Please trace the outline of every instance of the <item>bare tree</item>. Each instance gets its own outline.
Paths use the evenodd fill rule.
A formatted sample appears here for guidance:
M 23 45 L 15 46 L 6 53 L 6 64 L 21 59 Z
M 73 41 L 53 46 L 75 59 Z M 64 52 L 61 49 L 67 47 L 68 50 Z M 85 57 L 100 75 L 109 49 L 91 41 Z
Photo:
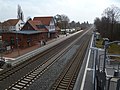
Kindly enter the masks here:
M 120 8 L 117 7 L 113 5 L 112 6 L 105 9 L 102 15 L 103 15 L 103 17 L 105 17 L 109 19 L 109 27 L 108 28 L 110 32 L 110 37 L 109 37 L 111 40 L 114 40 L 115 32 L 116 30 L 115 30 L 115 27 L 117 23 L 119 23 L 120 22 Z M 108 30 L 107 31 L 108 31 Z M 109 33 L 109 32 L 108 32 Z
M 61 15 L 57 14 L 58 15 L 54 16 L 55 22 L 61 22 Z
M 76 26 L 76 22 L 74 21 L 70 22 L 72 23 L 68 23 L 70 24 L 70 28 L 75 28 Z
M 18 5 L 17 14 L 17 18 L 23 21 L 24 19 L 23 11 L 22 10 L 20 5 Z
M 61 20 L 64 21 L 69 22 L 70 21 L 69 17 L 63 14 L 61 16 Z
M 70 20 L 69 17 L 63 14 L 62 15 L 56 14 L 58 15 L 54 16 L 55 21 L 56 25 L 60 27 L 61 28 L 67 28 Z
M 120 21 L 120 8 L 117 7 L 113 5 L 112 6 L 105 9 L 102 15 L 110 19 L 112 23 L 113 22 L 117 22 Z

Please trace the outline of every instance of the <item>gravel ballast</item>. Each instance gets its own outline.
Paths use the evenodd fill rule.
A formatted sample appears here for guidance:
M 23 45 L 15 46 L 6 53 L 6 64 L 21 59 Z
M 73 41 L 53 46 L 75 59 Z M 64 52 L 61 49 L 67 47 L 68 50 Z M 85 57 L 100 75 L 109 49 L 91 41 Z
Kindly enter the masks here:
M 66 62 L 70 62 L 69 61 L 75 53 L 79 47 L 79 45 L 74 45 L 68 52 L 57 61 L 50 67 L 52 68 L 50 68 L 39 78 L 31 85 L 29 87 L 27 90 L 50 90 L 50 89 L 52 85 L 58 77 L 63 70 L 65 65 L 68 63 Z

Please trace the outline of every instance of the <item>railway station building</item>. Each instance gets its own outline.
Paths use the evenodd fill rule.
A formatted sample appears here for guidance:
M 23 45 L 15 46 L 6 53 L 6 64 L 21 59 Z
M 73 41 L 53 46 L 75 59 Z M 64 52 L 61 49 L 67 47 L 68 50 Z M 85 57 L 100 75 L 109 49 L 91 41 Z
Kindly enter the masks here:
M 56 30 L 55 25 L 53 18 L 54 17 L 34 17 L 34 19 L 32 20 L 28 20 L 22 28 L 21 30 L 17 31 L 18 30 L 14 31 L 4 32 L 2 34 L 2 41 L 3 41 L 5 46 L 10 46 L 14 48 L 17 48 L 19 45 L 19 48 L 25 48 L 31 46 L 32 46 L 41 42 L 42 41 L 46 42 L 47 41 L 56 37 L 57 35 L 58 37 L 58 34 Z

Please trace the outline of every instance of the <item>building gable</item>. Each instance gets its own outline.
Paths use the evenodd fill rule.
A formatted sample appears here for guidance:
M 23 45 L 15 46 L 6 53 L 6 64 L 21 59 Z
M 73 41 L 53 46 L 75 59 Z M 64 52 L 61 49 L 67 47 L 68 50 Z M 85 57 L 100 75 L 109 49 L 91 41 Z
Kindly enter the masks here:
M 5 22 L 9 23 L 10 26 L 15 26 L 19 21 L 19 19 L 10 19 Z
M 53 17 L 51 16 L 47 17 L 34 17 L 33 21 L 41 21 L 42 23 L 43 24 L 47 26 L 51 25 L 50 24 L 50 20 L 51 21 Z
M 23 26 L 22 30 L 33 30 L 45 32 L 48 32 L 48 30 L 45 25 L 43 25 L 40 21 L 36 21 L 30 20 L 31 21 L 27 21 L 27 23 Z
M 33 25 L 31 25 L 29 21 L 27 21 L 21 30 L 36 30 L 35 26 L 34 28 Z
M 23 24 L 24 22 L 18 19 L 10 19 L 8 20 L 3 22 L 2 25 L 2 29 L 6 31 L 16 31 L 17 29 L 17 31 L 21 29 L 22 26 L 21 23 Z
M 47 16 L 49 17 L 34 17 L 33 21 L 41 21 L 44 26 L 45 24 L 45 26 L 48 30 L 49 32 L 54 31 L 55 31 L 55 25 L 54 20 L 52 16 Z

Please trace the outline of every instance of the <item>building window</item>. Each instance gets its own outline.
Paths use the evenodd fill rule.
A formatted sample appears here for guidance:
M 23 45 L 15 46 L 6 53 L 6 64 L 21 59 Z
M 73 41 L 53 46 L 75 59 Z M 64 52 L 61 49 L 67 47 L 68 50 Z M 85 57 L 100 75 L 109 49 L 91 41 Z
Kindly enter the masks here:
M 11 37 L 10 42 L 11 45 L 14 45 L 15 44 L 14 37 Z

